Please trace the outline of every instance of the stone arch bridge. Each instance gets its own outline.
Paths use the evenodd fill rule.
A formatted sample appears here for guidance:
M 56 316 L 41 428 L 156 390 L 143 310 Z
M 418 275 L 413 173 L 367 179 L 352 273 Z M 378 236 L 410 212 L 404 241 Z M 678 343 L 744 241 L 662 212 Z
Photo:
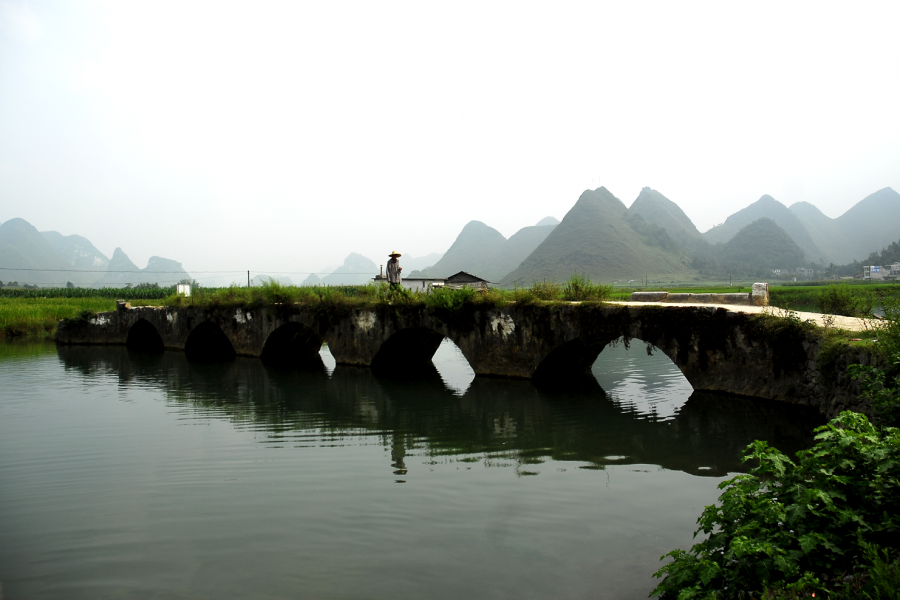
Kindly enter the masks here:
M 445 336 L 455 343 L 478 376 L 525 378 L 547 381 L 575 377 L 588 370 L 606 345 L 622 338 L 655 346 L 675 363 L 695 390 L 717 391 L 815 406 L 827 417 L 847 408 L 866 410 L 856 399 L 858 389 L 846 376 L 846 364 L 870 362 L 868 354 L 848 349 L 823 361 L 821 337 L 799 326 L 774 327 L 758 317 L 721 308 L 576 304 L 520 305 L 499 308 L 467 305 L 456 311 L 421 306 L 385 305 L 361 309 L 319 306 L 219 307 L 132 307 L 120 302 L 118 310 L 87 318 L 60 321 L 56 341 L 61 344 L 117 344 L 140 350 L 184 350 L 192 360 L 223 360 L 239 355 L 294 365 L 320 361 L 319 350 L 325 342 L 338 364 L 363 366 L 382 371 L 394 364 L 400 372 L 430 361 Z

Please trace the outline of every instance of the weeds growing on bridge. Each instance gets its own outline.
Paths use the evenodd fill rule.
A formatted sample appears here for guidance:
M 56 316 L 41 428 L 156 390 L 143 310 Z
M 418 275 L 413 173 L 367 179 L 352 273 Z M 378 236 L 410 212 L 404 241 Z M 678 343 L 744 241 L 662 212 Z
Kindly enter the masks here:
M 578 301 L 601 301 L 609 297 L 611 287 L 592 283 L 588 277 L 576 274 L 565 284 L 535 282 L 531 288 L 510 290 L 436 287 L 425 292 L 391 287 L 386 284 L 354 286 L 299 287 L 281 285 L 276 282 L 269 282 L 257 287 L 199 288 L 192 297 L 172 295 L 163 301 L 166 306 L 238 306 L 250 308 L 279 305 L 318 305 L 357 308 L 373 307 L 377 305 L 422 306 L 453 311 L 469 304 L 484 306 L 505 306 L 516 302 L 527 304 L 539 302 Z

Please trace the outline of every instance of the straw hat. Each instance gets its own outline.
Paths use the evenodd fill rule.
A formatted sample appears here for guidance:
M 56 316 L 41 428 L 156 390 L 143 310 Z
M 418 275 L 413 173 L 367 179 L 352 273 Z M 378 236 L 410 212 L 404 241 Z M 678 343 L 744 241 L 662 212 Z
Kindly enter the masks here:
M 402 256 L 401 254 L 396 252 L 397 251 L 393 251 L 390 255 L 389 253 L 389 257 L 398 257 Z

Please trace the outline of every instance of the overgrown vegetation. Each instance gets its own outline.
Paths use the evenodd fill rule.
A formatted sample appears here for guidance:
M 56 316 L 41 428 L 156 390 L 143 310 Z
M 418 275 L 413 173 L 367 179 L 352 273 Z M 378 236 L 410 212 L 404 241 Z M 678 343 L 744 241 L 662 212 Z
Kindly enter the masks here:
M 34 298 L 30 299 L 12 298 L 0 298 L 0 335 L 7 338 L 24 337 L 52 337 L 60 319 L 73 318 L 86 311 L 93 313 L 114 310 L 116 300 L 101 298 Z
M 749 446 L 743 460 L 758 463 L 750 474 L 737 476 L 719 485 L 724 491 L 717 504 L 706 508 L 698 521 L 700 533 L 708 536 L 688 551 L 675 550 L 665 555 L 674 559 L 654 575 L 663 579 L 651 595 L 677 599 L 798 598 L 813 595 L 837 598 L 896 598 L 900 569 L 897 559 L 897 535 L 900 531 L 900 430 L 872 425 L 865 416 L 846 411 L 818 430 L 814 447 L 798 453 L 795 462 L 760 440 Z
M 900 416 L 900 303 L 890 298 L 885 303 L 885 320 L 877 332 L 876 365 L 850 367 L 851 373 L 859 382 L 875 413 L 873 423 L 862 414 L 845 412 L 817 431 L 815 446 L 797 454 L 795 462 L 760 440 L 749 446 L 744 458 L 757 464 L 749 475 L 740 475 L 721 484 L 720 502 L 703 510 L 696 533 L 708 536 L 688 551 L 674 550 L 666 555 L 674 560 L 654 574 L 662 580 L 652 594 L 663 598 L 694 599 L 758 598 L 781 599 L 817 597 L 853 599 L 900 598 L 900 430 L 892 426 Z M 786 309 L 780 314 L 761 316 L 760 325 L 798 332 L 811 325 Z
M 612 292 L 612 286 L 599 284 L 593 284 L 588 276 L 575 272 L 564 286 L 562 292 L 562 299 L 569 301 L 593 301 L 598 302 L 609 298 Z
M 575 274 L 566 284 L 536 282 L 530 289 L 504 290 L 495 289 L 479 290 L 465 287 L 457 289 L 437 288 L 424 292 L 392 287 L 385 285 L 300 287 L 282 285 L 274 281 L 255 287 L 194 288 L 191 296 L 175 295 L 175 288 L 105 288 L 101 289 L 65 288 L 34 290 L 9 289 L 0 294 L 0 337 L 53 337 L 59 320 L 75 318 L 85 310 L 93 313 L 115 310 L 115 299 L 125 299 L 134 305 L 198 306 L 259 308 L 265 306 L 289 306 L 297 304 L 341 311 L 357 308 L 384 306 L 424 306 L 457 313 L 466 305 L 503 306 L 516 302 L 525 303 L 577 300 L 598 302 L 608 298 L 612 290 L 611 286 L 593 284 L 587 276 Z
M 820 291 L 817 300 L 818 307 L 822 313 L 856 317 L 870 317 L 876 302 L 875 293 L 869 290 L 861 289 L 852 290 L 848 285 L 832 285 Z
M 862 390 L 861 397 L 867 400 L 874 408 L 879 420 L 894 425 L 900 424 L 900 302 L 895 298 L 889 298 L 884 302 L 885 318 L 878 332 L 878 341 L 876 349 L 880 365 L 853 365 L 850 370 L 851 376 L 859 382 Z

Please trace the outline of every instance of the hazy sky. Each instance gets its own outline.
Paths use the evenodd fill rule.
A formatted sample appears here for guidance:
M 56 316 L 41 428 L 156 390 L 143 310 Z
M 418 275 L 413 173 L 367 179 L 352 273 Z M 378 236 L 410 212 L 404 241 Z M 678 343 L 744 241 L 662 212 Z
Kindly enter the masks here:
M 756 2 L 298 2 L 36 2 L 0 0 L 0 221 L 21 216 L 39 229 L 84 235 L 109 256 L 118 245 L 142 268 L 152 254 L 179 260 L 189 270 L 313 271 L 339 263 L 352 251 L 382 262 L 391 249 L 415 256 L 446 250 L 465 223 L 476 218 L 508 235 L 549 215 L 562 218 L 584 189 L 603 185 L 629 205 L 647 185 L 679 204 L 702 232 L 767 193 L 786 204 L 808 200 L 834 218 L 870 193 L 887 186 L 900 190 L 900 3 Z

